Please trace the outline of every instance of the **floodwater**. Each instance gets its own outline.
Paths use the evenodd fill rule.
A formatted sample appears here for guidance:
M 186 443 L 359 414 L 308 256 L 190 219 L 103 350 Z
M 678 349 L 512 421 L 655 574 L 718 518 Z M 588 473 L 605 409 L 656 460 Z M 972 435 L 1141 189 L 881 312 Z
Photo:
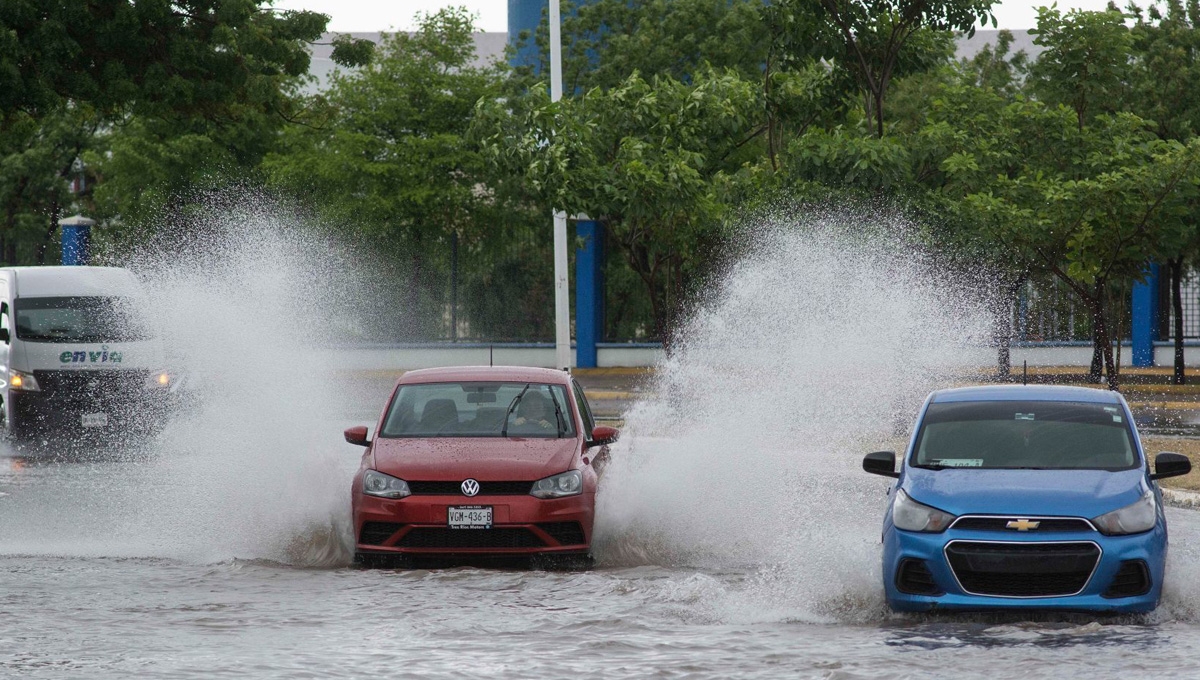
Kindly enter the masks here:
M 358 322 L 344 311 L 367 308 L 371 288 L 355 289 L 354 264 L 304 239 L 269 207 L 213 213 L 220 225 L 251 225 L 221 241 L 220 230 L 198 230 L 197 252 L 149 253 L 130 261 L 151 286 L 167 345 L 196 399 L 153 441 L 70 447 L 54 444 L 0 452 L 0 678 L 285 678 L 318 677 L 504 678 L 1083 678 L 1200 676 L 1200 512 L 1170 508 L 1172 541 L 1165 600 L 1156 614 L 1133 618 L 892 615 L 885 610 L 879 578 L 879 529 L 888 481 L 861 473 L 861 454 L 900 443 L 925 394 L 994 359 L 985 344 L 990 322 L 969 293 L 889 237 L 856 236 L 873 215 L 825 216 L 806 226 L 766 224 L 739 262 L 701 298 L 652 386 L 623 414 L 624 428 L 598 496 L 594 570 L 578 573 L 466 568 L 398 571 L 355 569 L 350 560 L 349 484 L 362 451 L 340 440 L 343 427 L 375 422 L 387 386 L 349 379 L 333 345 Z
M 778 591 L 777 564 L 633 564 L 617 550 L 599 551 L 600 567 L 580 573 L 468 568 L 402 571 L 350 567 L 337 526 L 315 529 L 256 546 L 244 541 L 260 518 L 251 513 L 212 524 L 214 515 L 198 514 L 194 527 L 171 507 L 171 489 L 190 466 L 157 459 L 37 462 L 9 449 L 0 460 L 0 612 L 0 677 L 45 678 L 244 678 L 348 677 L 477 678 L 594 677 L 617 678 L 759 678 L 1048 677 L 1187 677 L 1198 670 L 1200 593 L 1192 585 L 1200 552 L 1200 513 L 1172 508 L 1172 571 L 1163 608 L 1145 618 L 1040 617 L 1032 621 L 989 616 L 901 616 L 884 613 L 869 572 L 859 592 L 837 593 L 829 608 L 814 607 L 823 593 Z M 342 474 L 348 481 L 357 456 L 347 449 Z M 806 546 L 797 545 L 792 559 L 806 560 Z M 805 590 L 804 580 L 788 580 L 787 588 Z

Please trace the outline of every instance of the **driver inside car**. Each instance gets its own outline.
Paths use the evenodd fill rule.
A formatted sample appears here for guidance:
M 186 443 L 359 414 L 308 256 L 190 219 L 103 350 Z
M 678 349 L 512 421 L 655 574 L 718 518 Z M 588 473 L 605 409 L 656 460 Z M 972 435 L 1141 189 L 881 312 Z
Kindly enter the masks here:
M 539 392 L 529 392 L 523 396 L 516 410 L 516 418 L 511 422 L 516 431 L 533 432 L 552 431 L 556 429 L 554 409 L 545 395 Z

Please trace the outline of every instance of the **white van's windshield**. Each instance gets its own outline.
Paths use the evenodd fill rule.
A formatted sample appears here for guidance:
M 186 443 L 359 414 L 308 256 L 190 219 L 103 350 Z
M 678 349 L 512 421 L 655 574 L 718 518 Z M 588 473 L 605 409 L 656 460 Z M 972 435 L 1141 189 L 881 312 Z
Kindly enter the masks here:
M 43 297 L 19 298 L 14 301 L 15 329 L 17 339 L 32 342 L 122 342 L 146 340 L 152 336 L 138 299 L 120 296 L 80 296 L 76 297 Z

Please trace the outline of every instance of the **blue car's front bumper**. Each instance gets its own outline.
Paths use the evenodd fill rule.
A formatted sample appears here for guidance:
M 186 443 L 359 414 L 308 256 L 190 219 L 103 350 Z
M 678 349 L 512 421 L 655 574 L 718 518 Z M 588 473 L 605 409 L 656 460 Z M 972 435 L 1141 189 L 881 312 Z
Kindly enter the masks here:
M 1128 613 L 1149 612 L 1157 606 L 1161 594 L 1167 543 L 1164 525 L 1161 518 L 1154 530 L 1130 536 L 1105 536 L 1095 531 L 1080 532 L 1030 533 L 959 530 L 954 528 L 935 534 L 897 530 L 888 523 L 883 539 L 883 578 L 888 604 L 895 611 L 1023 609 Z M 1002 552 L 1008 544 L 1096 544 L 1100 553 L 1093 570 L 1078 593 L 1054 596 L 1000 596 L 968 592 L 950 564 L 945 547 L 953 541 L 976 548 L 980 544 L 994 545 Z M 1113 591 L 1114 581 L 1122 567 L 1129 569 L 1138 561 L 1143 562 L 1150 583 L 1144 593 L 1125 595 Z M 920 560 L 934 584 L 926 589 L 937 591 L 931 595 L 904 591 L 914 589 L 909 575 L 898 583 L 899 566 L 906 560 Z M 1047 570 L 1046 561 L 1030 558 L 1027 573 L 1007 576 L 1009 588 L 1023 579 L 1034 581 Z M 918 581 L 926 580 L 923 573 Z

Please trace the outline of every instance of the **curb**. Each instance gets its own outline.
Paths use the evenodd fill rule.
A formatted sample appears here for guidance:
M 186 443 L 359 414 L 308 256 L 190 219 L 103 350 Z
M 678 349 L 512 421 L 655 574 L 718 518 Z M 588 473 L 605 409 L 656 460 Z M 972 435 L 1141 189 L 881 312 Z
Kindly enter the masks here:
M 1200 508 L 1200 492 L 1178 489 L 1163 487 L 1161 489 L 1164 501 L 1168 505 L 1175 507 L 1194 509 Z

